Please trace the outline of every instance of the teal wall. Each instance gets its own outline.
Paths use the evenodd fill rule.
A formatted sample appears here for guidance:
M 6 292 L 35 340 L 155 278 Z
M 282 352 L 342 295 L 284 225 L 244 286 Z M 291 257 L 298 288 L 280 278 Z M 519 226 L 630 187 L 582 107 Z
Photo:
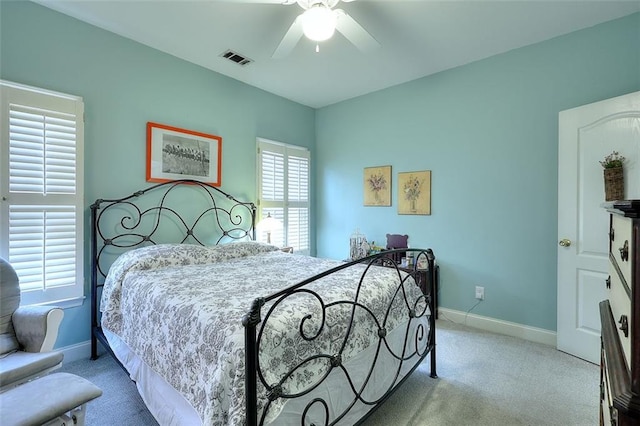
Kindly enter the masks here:
M 0 6 L 0 78 L 20 83 L 81 96 L 85 103 L 85 204 L 87 208 L 95 199 L 123 196 L 148 185 L 145 180 L 146 136 L 146 122 L 152 121 L 221 136 L 223 140 L 222 186 L 224 190 L 243 199 L 256 201 L 255 153 L 257 136 L 308 147 L 313 151 L 315 140 L 315 110 L 263 91 L 84 23 L 33 3 L 1 1 Z M 88 298 L 82 307 L 67 309 L 56 347 L 62 347 L 86 341 L 90 335 Z M 89 273 L 86 269 L 87 289 Z M 89 231 L 87 226 L 87 250 Z
M 322 257 L 347 258 L 349 236 L 357 227 L 371 240 L 383 243 L 386 233 L 408 233 L 411 247 L 433 247 L 441 272 L 440 306 L 466 312 L 475 305 L 474 290 L 476 285 L 485 286 L 485 300 L 471 312 L 485 316 L 556 331 L 558 111 L 640 90 L 640 14 L 633 15 L 321 109 L 316 116 L 317 255 Z M 401 216 L 397 214 L 397 172 L 432 170 L 432 214 L 428 216 Z M 363 207 L 363 167 L 392 165 L 392 207 Z

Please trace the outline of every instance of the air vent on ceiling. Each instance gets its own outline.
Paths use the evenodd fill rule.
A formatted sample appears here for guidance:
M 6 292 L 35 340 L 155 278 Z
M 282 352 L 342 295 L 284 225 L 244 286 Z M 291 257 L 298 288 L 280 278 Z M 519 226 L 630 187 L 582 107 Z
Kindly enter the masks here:
M 236 63 L 242 66 L 244 66 L 254 61 L 230 50 L 228 50 L 223 53 L 220 56 Z

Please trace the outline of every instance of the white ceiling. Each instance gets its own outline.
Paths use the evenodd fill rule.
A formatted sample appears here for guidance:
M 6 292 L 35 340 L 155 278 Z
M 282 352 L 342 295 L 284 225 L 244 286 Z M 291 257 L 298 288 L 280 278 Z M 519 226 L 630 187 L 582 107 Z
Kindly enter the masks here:
M 417 0 L 358 0 L 337 5 L 357 20 L 382 46 L 373 52 L 362 53 L 337 31 L 332 39 L 320 44 L 320 52 L 315 54 L 315 44 L 303 37 L 291 54 L 281 59 L 272 59 L 271 55 L 295 18 L 303 11 L 297 4 L 287 6 L 273 3 L 282 0 L 79 0 L 36 0 L 37 3 L 272 93 L 311 107 L 318 108 L 448 69 L 640 11 L 640 1 L 594 0 L 545 1 L 537 0 L 486 1 L 480 0 L 421 1 Z M 243 67 L 220 57 L 228 48 L 255 61 Z

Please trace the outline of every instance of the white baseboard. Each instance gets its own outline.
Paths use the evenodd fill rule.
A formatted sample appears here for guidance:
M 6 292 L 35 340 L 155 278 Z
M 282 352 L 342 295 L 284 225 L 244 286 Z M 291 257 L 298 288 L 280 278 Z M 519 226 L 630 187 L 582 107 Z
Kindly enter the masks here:
M 451 321 L 487 331 L 520 338 L 531 341 L 551 346 L 556 347 L 557 337 L 555 332 L 544 329 L 528 326 L 520 324 L 477 315 L 445 308 L 438 308 L 438 318 Z
M 61 351 L 64 353 L 63 364 L 84 359 L 89 359 L 91 355 L 91 341 L 87 339 L 87 341 L 76 344 L 55 349 Z M 106 352 L 98 341 L 98 355 L 102 355 Z

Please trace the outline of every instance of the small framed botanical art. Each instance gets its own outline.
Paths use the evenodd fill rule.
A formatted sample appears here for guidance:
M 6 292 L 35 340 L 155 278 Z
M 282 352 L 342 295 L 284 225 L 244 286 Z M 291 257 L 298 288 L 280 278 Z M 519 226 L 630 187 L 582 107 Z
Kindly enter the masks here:
M 150 182 L 164 182 L 181 179 L 193 179 L 216 186 L 221 186 L 221 163 L 222 137 L 155 123 L 147 122 L 147 157 L 146 180 Z
M 368 167 L 364 168 L 364 206 L 391 206 L 391 166 L 379 166 L 377 167 Z
M 431 171 L 417 171 L 415 172 L 403 172 L 398 174 L 398 213 L 412 215 L 431 215 Z

